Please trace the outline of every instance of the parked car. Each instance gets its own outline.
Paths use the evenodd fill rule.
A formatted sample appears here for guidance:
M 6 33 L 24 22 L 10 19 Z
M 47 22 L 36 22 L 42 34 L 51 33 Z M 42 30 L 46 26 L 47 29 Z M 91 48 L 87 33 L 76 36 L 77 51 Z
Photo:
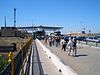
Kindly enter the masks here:
M 96 38 L 100 38 L 100 36 L 95 36 Z
M 80 41 L 85 41 L 86 39 L 86 37 L 82 36 L 75 38 Z
M 100 39 L 96 37 L 90 37 L 86 38 L 86 41 L 95 42 L 99 42 L 100 44 Z

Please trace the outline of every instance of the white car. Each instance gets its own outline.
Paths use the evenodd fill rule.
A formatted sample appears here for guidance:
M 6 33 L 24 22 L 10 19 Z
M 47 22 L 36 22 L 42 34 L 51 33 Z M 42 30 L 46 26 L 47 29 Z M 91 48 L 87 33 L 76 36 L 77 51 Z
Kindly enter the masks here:
M 86 41 L 96 42 L 100 42 L 100 39 L 99 39 L 95 37 L 90 37 L 86 38 Z

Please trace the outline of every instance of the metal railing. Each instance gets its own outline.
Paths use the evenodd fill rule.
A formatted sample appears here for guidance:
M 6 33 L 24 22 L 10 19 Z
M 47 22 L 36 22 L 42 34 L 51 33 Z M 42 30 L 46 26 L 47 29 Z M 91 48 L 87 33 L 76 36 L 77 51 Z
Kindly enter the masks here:
M 20 71 L 21 70 L 23 66 L 22 67 L 23 61 L 26 57 L 27 54 L 32 42 L 32 38 L 28 38 L 30 39 L 24 44 L 22 46 L 18 53 L 17 52 L 16 56 L 13 57 L 14 63 L 13 61 L 14 65 L 13 63 L 14 67 L 14 75 L 19 75 Z M 0 75 L 11 75 L 11 70 L 12 66 L 10 62 L 4 69 L 4 70 L 1 71 L 3 72 L 0 72 Z
M 78 41 L 79 45 L 80 44 L 91 46 L 100 47 L 100 43 L 99 42 L 87 41 Z

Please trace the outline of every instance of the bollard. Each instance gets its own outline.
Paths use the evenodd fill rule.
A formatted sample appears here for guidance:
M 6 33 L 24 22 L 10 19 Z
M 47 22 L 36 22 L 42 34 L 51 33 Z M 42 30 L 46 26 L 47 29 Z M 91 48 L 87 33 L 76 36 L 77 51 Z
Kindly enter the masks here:
M 87 44 L 87 39 L 86 41 L 86 46 Z
M 11 63 L 11 75 L 14 75 L 14 63 L 13 56 L 13 52 L 9 52 L 8 57 L 8 62 Z
M 97 48 L 98 44 L 96 41 L 96 46 Z

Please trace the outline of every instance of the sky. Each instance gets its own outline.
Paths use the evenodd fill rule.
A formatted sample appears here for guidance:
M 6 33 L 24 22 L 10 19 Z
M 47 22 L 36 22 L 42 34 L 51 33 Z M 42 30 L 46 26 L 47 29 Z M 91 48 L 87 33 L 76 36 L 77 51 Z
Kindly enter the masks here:
M 16 8 L 16 26 L 28 26 L 37 25 L 54 26 L 59 26 L 64 27 L 61 31 L 63 32 L 61 33 L 74 32 L 81 32 L 85 27 L 85 31 L 88 33 L 90 29 L 91 33 L 99 33 L 100 31 L 100 0 L 0 0 L 0 27 L 3 26 L 4 26 L 4 16 L 6 16 L 7 24 L 7 25 L 12 26 L 13 26 L 14 21 L 13 20 L 14 18 L 13 13 L 14 13 L 13 9 Z

